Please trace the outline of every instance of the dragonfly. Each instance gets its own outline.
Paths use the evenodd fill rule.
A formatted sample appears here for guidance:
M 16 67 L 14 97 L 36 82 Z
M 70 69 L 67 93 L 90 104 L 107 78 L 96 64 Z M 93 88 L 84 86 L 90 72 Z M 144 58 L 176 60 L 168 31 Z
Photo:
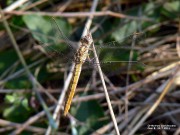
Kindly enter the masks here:
M 71 103 L 74 95 L 75 94 L 75 90 L 77 86 L 77 85 L 80 75 L 83 63 L 84 63 L 88 55 L 88 53 L 89 49 L 93 42 L 93 41 L 92 37 L 90 33 L 87 34 L 87 35 L 82 38 L 81 39 L 81 45 L 79 49 L 77 51 L 74 58 L 75 65 L 73 73 L 73 77 L 72 77 L 70 85 L 69 90 L 70 91 L 65 105 L 64 114 L 66 116 L 70 108 Z
M 121 62 L 136 64 L 140 64 L 144 66 L 142 63 L 137 61 L 138 60 L 124 61 L 113 61 L 108 58 L 112 56 L 107 57 L 105 61 L 103 61 L 104 56 L 108 55 L 104 52 L 110 51 L 108 50 L 113 50 L 113 54 L 123 55 L 122 52 L 118 52 L 116 51 L 120 48 L 131 50 L 130 49 L 138 50 L 140 48 L 133 48 L 129 46 L 127 46 L 127 42 L 123 42 L 123 45 L 119 46 L 116 41 L 110 42 L 105 44 L 103 43 L 97 46 L 96 45 L 96 50 L 97 50 L 100 63 L 96 63 L 93 59 L 91 60 L 87 60 L 91 54 L 90 55 L 89 51 L 93 42 L 92 36 L 90 32 L 87 32 L 87 35 L 86 35 L 80 39 L 80 43 L 81 43 L 80 47 L 77 49 L 74 47 L 77 46 L 75 42 L 70 41 L 65 35 L 58 25 L 55 19 L 54 18 L 52 22 L 51 22 L 54 35 L 55 35 L 56 42 L 61 42 L 63 44 L 67 45 L 68 51 L 62 52 L 67 49 L 61 48 L 61 50 L 60 50 L 53 45 L 51 43 L 44 43 L 40 44 L 46 51 L 48 55 L 54 59 L 56 57 L 60 58 L 64 58 L 65 61 L 74 62 L 75 64 L 71 81 L 69 86 L 67 98 L 65 104 L 64 110 L 64 114 L 65 116 L 68 114 L 71 104 L 73 98 L 75 93 L 76 88 L 78 83 L 82 68 L 83 63 L 88 63 L 93 66 L 97 64 L 106 65 L 111 65 L 112 67 L 112 63 L 119 63 L 117 62 L 123 63 Z M 128 41 L 128 39 L 132 39 L 133 35 L 132 35 L 127 38 L 123 40 Z M 140 39 L 136 38 L 136 42 Z M 138 34 L 141 35 L 138 37 L 142 37 L 142 34 Z M 63 38 L 63 41 L 58 40 Z M 121 51 L 123 50 L 118 50 Z M 67 53 L 70 52 L 72 53 Z

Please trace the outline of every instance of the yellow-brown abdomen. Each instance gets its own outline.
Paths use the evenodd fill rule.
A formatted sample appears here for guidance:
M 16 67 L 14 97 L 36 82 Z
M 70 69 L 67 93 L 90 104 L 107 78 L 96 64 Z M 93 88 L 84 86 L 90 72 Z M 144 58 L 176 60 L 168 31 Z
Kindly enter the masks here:
M 67 102 L 65 103 L 64 114 L 66 116 L 70 108 L 73 97 L 74 96 L 77 85 L 81 71 L 82 65 L 82 63 L 78 63 L 80 64 L 76 64 L 73 72 L 73 76 L 70 84 L 69 91 L 67 98 Z

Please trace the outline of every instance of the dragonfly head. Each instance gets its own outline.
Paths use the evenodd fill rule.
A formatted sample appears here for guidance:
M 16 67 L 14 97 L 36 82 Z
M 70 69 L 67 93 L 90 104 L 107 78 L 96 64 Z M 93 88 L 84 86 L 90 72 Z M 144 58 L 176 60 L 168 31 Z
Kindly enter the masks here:
M 92 41 L 92 37 L 90 33 L 87 34 L 87 35 L 81 38 L 81 43 L 84 43 L 88 45 L 92 43 L 93 39 Z

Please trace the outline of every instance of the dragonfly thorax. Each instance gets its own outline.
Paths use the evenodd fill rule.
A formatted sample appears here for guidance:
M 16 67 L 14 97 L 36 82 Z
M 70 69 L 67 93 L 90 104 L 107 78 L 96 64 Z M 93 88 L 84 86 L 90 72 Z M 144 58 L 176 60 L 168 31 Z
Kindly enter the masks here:
M 81 43 L 83 43 L 87 45 L 90 45 L 91 44 L 93 40 L 92 41 L 92 36 L 89 34 L 87 34 L 87 35 L 81 38 Z

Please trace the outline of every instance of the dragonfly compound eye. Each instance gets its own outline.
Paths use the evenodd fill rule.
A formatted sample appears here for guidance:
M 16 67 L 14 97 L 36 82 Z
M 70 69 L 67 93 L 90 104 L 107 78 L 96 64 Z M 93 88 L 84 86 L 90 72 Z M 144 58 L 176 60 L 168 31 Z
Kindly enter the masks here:
M 91 38 L 87 36 L 86 36 L 82 38 L 81 41 L 82 42 L 88 44 L 91 42 Z

